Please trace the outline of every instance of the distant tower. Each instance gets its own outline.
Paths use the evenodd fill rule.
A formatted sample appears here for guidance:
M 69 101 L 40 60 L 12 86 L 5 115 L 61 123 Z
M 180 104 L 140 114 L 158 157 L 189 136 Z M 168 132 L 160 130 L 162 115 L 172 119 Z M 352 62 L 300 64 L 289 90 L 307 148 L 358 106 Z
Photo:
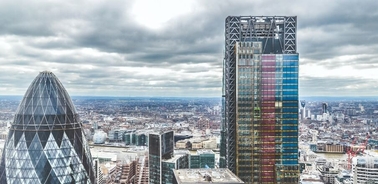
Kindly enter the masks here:
M 306 110 L 305 106 L 306 104 L 305 100 L 301 100 L 303 101 L 300 101 L 301 105 L 300 112 L 301 118 L 302 120 L 306 118 Z
M 322 112 L 323 114 L 328 112 L 328 104 L 324 102 L 322 104 Z
M 306 102 L 305 100 L 301 100 L 300 103 L 301 101 L 301 107 L 304 108 L 305 108 Z
M 95 183 L 95 177 L 91 154 L 82 129 L 78 114 L 75 109 L 70 97 L 64 87 L 53 73 L 45 71 L 40 73 L 34 80 L 27 91 L 15 114 L 15 118 L 11 125 L 8 136 L 4 146 L 4 150 L 0 167 L 0 183 L 34 183 L 38 184 L 51 183 Z

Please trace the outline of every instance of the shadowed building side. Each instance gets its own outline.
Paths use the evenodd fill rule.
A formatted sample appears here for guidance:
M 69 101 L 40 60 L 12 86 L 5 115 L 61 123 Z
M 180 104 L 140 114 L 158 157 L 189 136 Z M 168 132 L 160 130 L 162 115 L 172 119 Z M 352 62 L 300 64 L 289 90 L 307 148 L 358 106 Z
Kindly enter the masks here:
M 52 72 L 44 71 L 37 76 L 29 87 L 15 114 L 15 118 L 11 125 L 2 156 L 0 170 L 0 183 L 94 183 L 95 179 L 91 154 L 79 121 L 79 117 L 67 92 L 63 86 L 57 78 Z

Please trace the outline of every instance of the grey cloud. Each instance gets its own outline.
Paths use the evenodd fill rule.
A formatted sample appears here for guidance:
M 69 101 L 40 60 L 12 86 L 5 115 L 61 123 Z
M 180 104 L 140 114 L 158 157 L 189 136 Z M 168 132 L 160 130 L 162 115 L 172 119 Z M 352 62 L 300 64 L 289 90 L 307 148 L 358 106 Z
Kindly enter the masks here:
M 370 79 L 364 79 L 353 77 L 344 78 L 338 77 L 331 77 L 333 78 L 325 77 L 301 77 L 300 82 L 300 95 L 303 96 L 349 96 L 353 95 L 360 96 L 371 96 L 378 93 L 378 85 L 376 85 L 374 80 Z
M 165 23 L 164 27 L 158 30 L 149 29 L 135 21 L 130 12 L 134 1 L 56 1 L 0 1 L 0 40 L 8 35 L 14 37 L 13 42 L 8 41 L 13 52 L 1 54 L 0 64 L 16 69 L 29 69 L 24 75 L 15 74 L 15 78 L 8 77 L 9 73 L 0 70 L 0 84 L 9 86 L 13 83 L 25 85 L 29 83 L 28 79 L 35 77 L 38 71 L 51 68 L 73 92 L 82 94 L 92 90 L 100 94 L 127 94 L 128 92 L 137 94 L 137 90 L 143 91 L 147 94 L 152 88 L 158 94 L 175 94 L 195 93 L 196 88 L 202 94 L 221 95 L 221 78 L 224 44 L 224 19 L 230 15 L 298 15 L 298 50 L 300 54 L 302 66 L 315 63 L 329 69 L 341 66 L 353 66 L 361 70 L 376 67 L 377 59 L 378 24 L 375 23 L 378 18 L 376 1 L 372 0 L 361 2 L 356 0 L 348 1 L 285 1 L 244 1 L 240 0 L 228 1 L 196 1 L 197 5 L 187 14 L 177 16 Z M 349 84 L 357 85 L 360 81 L 364 88 L 373 82 L 354 78 L 346 79 L 311 78 L 304 75 L 301 83 L 303 94 L 321 93 L 332 94 L 332 90 L 342 90 L 346 93 L 360 94 L 355 90 L 346 88 Z M 164 75 L 140 74 L 140 67 L 167 69 L 177 72 Z M 347 63 L 339 57 L 344 55 L 359 56 Z M 133 72 L 122 72 L 121 67 L 136 68 Z M 93 68 L 82 67 L 86 64 Z M 91 52 L 83 51 L 92 48 Z M 214 72 L 221 73 L 217 76 Z

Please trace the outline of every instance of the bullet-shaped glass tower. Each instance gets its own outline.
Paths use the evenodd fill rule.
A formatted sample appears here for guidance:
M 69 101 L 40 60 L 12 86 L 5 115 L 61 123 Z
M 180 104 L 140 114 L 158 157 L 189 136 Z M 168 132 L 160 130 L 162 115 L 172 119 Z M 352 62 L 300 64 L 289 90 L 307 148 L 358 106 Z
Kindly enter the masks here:
M 95 178 L 90 150 L 83 132 L 79 118 L 69 95 L 61 83 L 53 73 L 45 71 L 40 73 L 34 80 L 28 89 L 15 114 L 14 122 L 12 122 L 4 148 L 0 168 L 0 183 L 31 183 L 35 184 L 54 183 L 94 183 Z

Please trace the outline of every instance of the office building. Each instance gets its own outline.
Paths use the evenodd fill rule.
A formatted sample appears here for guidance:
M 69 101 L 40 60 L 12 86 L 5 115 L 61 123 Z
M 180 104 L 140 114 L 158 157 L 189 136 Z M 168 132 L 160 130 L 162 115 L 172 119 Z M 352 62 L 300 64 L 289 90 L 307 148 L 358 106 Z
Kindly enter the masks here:
M 0 168 L 0 183 L 95 183 L 95 174 L 89 147 L 86 141 L 78 115 L 69 95 L 61 83 L 53 73 L 45 71 L 40 73 L 34 80 L 29 87 L 15 114 L 14 120 L 11 124 L 5 145 Z
M 102 171 L 101 170 L 99 159 L 94 159 L 93 162 L 94 168 L 96 179 L 96 184 L 101 184 L 105 183 Z
M 294 16 L 228 16 L 225 21 L 225 49 L 223 85 L 223 108 L 224 112 L 222 126 L 222 137 L 220 165 L 228 168 L 244 181 L 249 181 L 253 183 L 297 183 L 299 175 L 298 160 L 298 59 L 296 33 L 298 19 Z
M 365 183 L 369 184 L 372 183 L 378 183 L 378 156 L 376 155 L 374 156 L 361 156 L 353 158 L 352 162 L 353 162 L 352 168 L 353 176 L 353 182 L 354 184 Z
M 161 183 L 165 184 L 169 184 L 173 183 L 173 178 L 174 176 L 173 171 L 177 169 L 184 169 L 189 168 L 189 154 L 176 154 L 171 158 L 162 160 L 162 181 Z
M 192 151 L 190 155 L 190 168 L 215 168 L 215 154 L 212 150 L 204 149 L 200 149 L 196 151 Z
M 174 135 L 173 131 L 167 131 L 169 132 L 150 133 L 148 137 L 149 137 L 148 145 L 149 153 L 149 160 L 148 158 L 149 166 L 149 183 L 154 184 L 158 184 L 165 183 L 166 177 L 164 174 L 163 170 L 163 166 L 162 162 L 165 160 L 169 160 L 169 159 L 173 158 L 174 148 Z

